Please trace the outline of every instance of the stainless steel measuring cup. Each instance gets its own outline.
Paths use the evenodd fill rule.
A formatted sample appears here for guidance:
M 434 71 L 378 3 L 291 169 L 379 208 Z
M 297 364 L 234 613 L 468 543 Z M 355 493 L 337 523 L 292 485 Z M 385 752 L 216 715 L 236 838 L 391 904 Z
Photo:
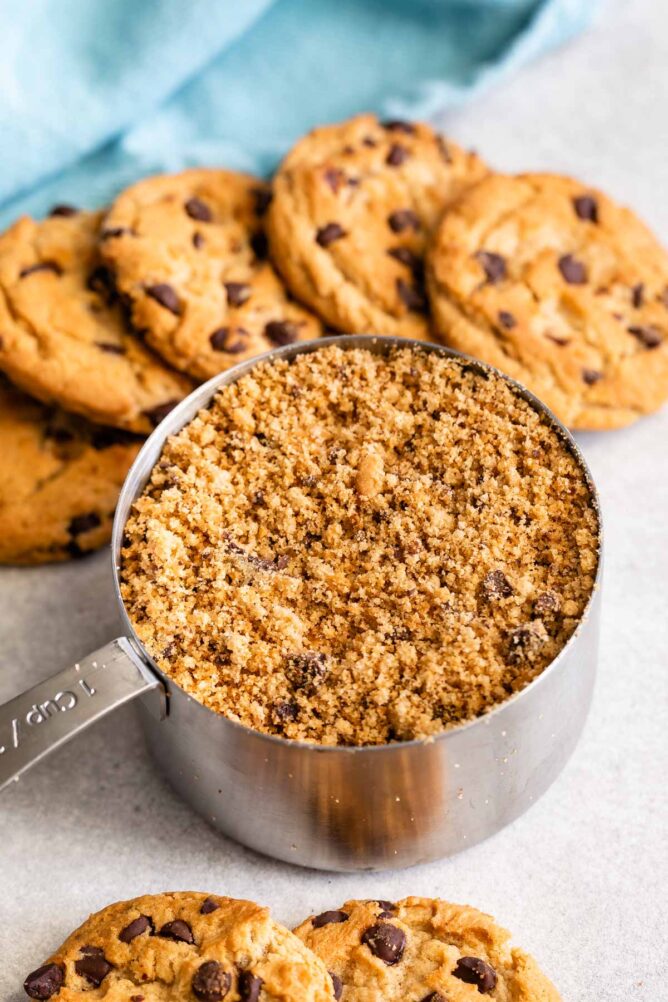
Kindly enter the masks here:
M 237 366 L 202 385 L 167 416 L 145 444 L 128 475 L 116 510 L 112 542 L 115 595 L 127 633 L 0 707 L 0 788 L 8 786 L 49 752 L 119 706 L 136 699 L 150 754 L 169 782 L 192 807 L 223 833 L 261 852 L 300 865 L 342 871 L 406 866 L 452 854 L 489 836 L 523 813 L 552 783 L 573 751 L 588 713 L 596 668 L 599 627 L 601 560 L 600 556 L 595 588 L 578 628 L 552 664 L 523 690 L 483 716 L 426 740 L 367 747 L 325 747 L 262 734 L 219 715 L 190 697 L 161 672 L 135 634 L 122 601 L 119 586 L 120 553 L 124 527 L 134 500 L 140 495 L 168 437 L 183 428 L 220 388 L 239 379 L 262 359 L 294 357 L 336 343 L 344 350 L 361 347 L 382 355 L 396 347 L 459 356 L 445 347 L 388 337 L 344 336 L 291 345 Z M 597 494 L 587 466 L 569 433 L 531 393 L 514 383 L 516 390 L 549 422 L 579 463 L 598 511 Z M 490 367 L 470 358 L 467 363 L 484 373 Z

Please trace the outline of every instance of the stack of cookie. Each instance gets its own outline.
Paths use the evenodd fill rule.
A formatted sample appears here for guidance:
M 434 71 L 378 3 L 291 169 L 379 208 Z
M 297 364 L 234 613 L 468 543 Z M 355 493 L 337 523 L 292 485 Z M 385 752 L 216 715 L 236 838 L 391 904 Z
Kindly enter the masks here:
M 202 168 L 143 180 L 124 191 L 105 214 L 58 206 L 43 223 L 22 218 L 0 238 L 0 368 L 14 384 L 46 406 L 34 404 L 4 383 L 0 388 L 0 416 L 9 448 L 3 449 L 0 495 L 0 561 L 28 563 L 66 558 L 105 543 L 119 486 L 143 436 L 198 382 L 265 350 L 326 332 L 384 334 L 441 341 L 493 364 L 528 386 L 573 428 L 615 428 L 659 407 L 668 396 L 668 256 L 642 222 L 599 192 L 568 179 L 549 175 L 501 176 L 426 125 L 363 116 L 312 131 L 291 149 L 270 185 L 240 173 Z M 63 418 L 58 408 L 81 417 L 80 422 Z
M 307 919 L 292 933 L 270 917 L 269 910 L 253 902 L 193 892 L 154 894 L 114 904 L 93 915 L 40 967 L 27 976 L 23 986 L 28 996 L 36 1000 L 106 998 L 127 1002 L 199 1000 L 203 1002 L 368 1002 L 474 1002 L 481 994 L 506 1002 L 559 1002 L 558 992 L 529 955 L 509 945 L 509 934 L 477 909 L 428 898 L 410 897 L 395 903 L 383 900 L 355 900 Z

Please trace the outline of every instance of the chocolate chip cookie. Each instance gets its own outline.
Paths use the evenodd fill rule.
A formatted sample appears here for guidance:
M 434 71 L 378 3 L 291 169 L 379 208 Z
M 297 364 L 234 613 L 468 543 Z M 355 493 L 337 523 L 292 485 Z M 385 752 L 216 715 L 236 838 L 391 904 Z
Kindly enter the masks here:
M 11 386 L 4 378 L 0 379 L 0 563 L 35 564 L 64 560 L 85 554 L 106 544 L 110 538 L 113 515 L 120 487 L 142 441 L 121 431 L 91 424 L 59 409 L 42 405 Z
M 187 692 L 215 711 L 265 733 L 326 744 L 361 745 L 424 738 L 479 715 L 525 687 L 554 659 L 575 629 L 590 597 L 598 565 L 598 523 L 590 488 L 572 451 L 553 427 L 500 374 L 437 351 L 426 352 L 408 342 L 386 358 L 347 344 L 345 337 L 308 354 L 262 362 L 235 383 L 221 389 L 209 406 L 169 441 L 127 523 L 122 565 L 122 596 L 137 633 L 162 670 Z
M 312 916 L 294 931 L 324 962 L 331 973 L 335 988 L 335 997 L 342 1002 L 474 1002 L 482 995 L 505 1002 L 559 1002 L 560 995 L 529 955 L 509 945 L 510 934 L 496 924 L 491 917 L 472 908 L 429 898 L 409 897 L 395 903 L 388 901 L 348 901 L 340 908 Z
M 436 327 L 443 339 L 456 348 L 490 362 L 529 387 L 569 426 L 581 429 L 610 429 L 625 425 L 658 408 L 668 397 L 668 255 L 647 228 L 629 211 L 595 190 L 571 179 L 551 175 L 491 176 L 465 194 L 443 219 L 429 256 L 428 283 Z
M 60 210 L 41 223 L 24 216 L 0 237 L 0 366 L 16 384 L 43 401 L 57 404 L 97 422 L 141 433 L 149 433 L 169 409 L 193 388 L 189 380 L 169 368 L 142 344 L 125 324 L 122 306 L 107 268 L 100 264 L 96 251 L 101 214 Z
M 467 187 L 487 173 L 480 158 L 445 140 L 425 124 L 396 121 L 381 122 L 368 113 L 339 124 L 318 128 L 299 141 L 285 159 L 274 181 L 274 194 L 267 221 L 272 258 L 294 294 L 342 332 L 394 335 L 430 339 L 426 297 L 423 285 L 423 257 L 426 244 L 445 207 Z
M 172 365 L 204 380 L 247 358 L 277 346 L 317 337 L 321 332 L 320 321 L 290 299 L 266 256 L 266 240 L 262 222 L 269 198 L 269 189 L 258 180 L 243 174 L 213 169 L 191 169 L 176 175 L 146 178 L 123 192 L 115 202 L 104 223 L 101 246 L 105 260 L 114 273 L 119 288 L 129 300 L 133 324 L 145 333 L 148 343 Z
M 45 963 L 27 976 L 23 987 L 31 999 L 65 1002 L 95 998 L 113 998 L 115 1002 L 222 1002 L 333 1002 L 332 982 L 324 965 L 297 937 L 271 919 L 269 910 L 252 902 L 191 892 L 175 892 L 141 897 L 111 905 L 88 918 Z

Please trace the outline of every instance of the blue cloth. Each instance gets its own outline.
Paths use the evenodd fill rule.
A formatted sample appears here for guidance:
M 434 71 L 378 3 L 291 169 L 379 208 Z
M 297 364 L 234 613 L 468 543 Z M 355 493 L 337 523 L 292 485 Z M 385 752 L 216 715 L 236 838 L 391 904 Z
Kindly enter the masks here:
M 559 44 L 585 25 L 595 6 L 594 0 L 21 0 L 0 0 L 0 225 L 22 212 L 43 213 L 55 201 L 87 207 L 105 203 L 121 186 L 145 173 L 211 163 L 267 173 L 294 139 L 313 126 L 367 109 L 394 116 L 431 118 L 547 48 Z

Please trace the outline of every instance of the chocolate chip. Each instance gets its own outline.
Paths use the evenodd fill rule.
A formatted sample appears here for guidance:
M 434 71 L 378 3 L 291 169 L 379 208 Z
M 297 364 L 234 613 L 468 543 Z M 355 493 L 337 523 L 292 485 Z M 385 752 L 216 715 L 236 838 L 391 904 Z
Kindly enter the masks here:
M 638 308 L 642 307 L 644 300 L 644 283 L 639 283 L 631 288 L 631 298 L 633 307 Z
M 402 165 L 407 160 L 410 155 L 409 150 L 405 147 L 399 144 L 393 144 L 390 149 L 386 158 L 386 162 L 389 166 L 396 167 Z
M 95 450 L 100 451 L 115 445 L 126 445 L 135 443 L 139 440 L 138 437 L 127 431 L 113 428 L 100 426 L 94 429 L 91 439 L 91 444 Z
M 23 985 L 24 990 L 29 997 L 44 1002 L 49 999 L 60 990 L 64 981 L 64 967 L 55 963 L 49 963 L 38 968 L 27 976 Z
M 628 332 L 638 340 L 642 345 L 648 349 L 653 349 L 657 347 L 662 343 L 663 337 L 661 333 L 656 327 L 650 326 L 632 326 L 627 328 Z
M 88 289 L 96 293 L 109 302 L 114 298 L 116 291 L 113 275 L 109 269 L 103 265 L 99 265 L 89 274 L 86 284 Z
M 192 244 L 195 249 L 200 249 L 205 243 L 205 239 L 201 233 L 195 232 L 192 237 Z
M 446 996 L 437 991 L 435 991 L 430 993 L 421 1000 L 421 1002 L 447 1002 Z
M 365 931 L 362 936 L 362 943 L 368 946 L 371 952 L 387 965 L 392 966 L 398 963 L 402 958 L 406 943 L 405 933 L 399 928 L 387 923 L 376 923 Z
M 341 187 L 345 184 L 346 178 L 345 172 L 338 168 L 330 167 L 323 172 L 323 178 L 326 183 L 334 193 L 337 193 Z
M 263 231 L 258 231 L 250 237 L 250 244 L 254 254 L 258 260 L 265 260 L 268 255 L 268 241 L 266 235 Z
M 493 991 L 497 983 L 497 976 L 493 967 L 479 958 L 467 956 L 460 958 L 452 973 L 454 977 L 468 984 L 475 985 L 480 993 L 487 993 Z
M 194 944 L 194 939 L 191 927 L 183 920 L 177 919 L 166 923 L 162 926 L 157 935 L 161 937 L 190 944 Z
M 20 271 L 19 276 L 21 279 L 35 273 L 44 271 L 53 273 L 59 276 L 62 274 L 62 267 L 54 261 L 44 261 L 25 268 Z
M 414 134 L 416 130 L 415 125 L 409 121 L 395 119 L 381 122 L 382 127 L 389 131 L 395 131 L 407 134 Z
M 396 247 L 387 250 L 387 254 L 402 264 L 410 269 L 417 279 L 421 279 L 424 271 L 424 264 L 421 258 L 407 247 Z
M 505 598 L 513 594 L 513 589 L 503 572 L 497 569 L 486 574 L 482 582 L 482 590 L 486 598 L 490 599 L 501 598 Z
M 546 591 L 538 596 L 534 604 L 534 610 L 541 615 L 558 611 L 560 606 L 560 598 L 554 591 Z
M 176 399 L 172 399 L 149 410 L 143 412 L 154 427 L 157 427 L 160 423 L 180 401 Z
M 261 217 L 265 214 L 272 200 L 273 196 L 271 190 L 268 188 L 263 187 L 251 189 L 251 193 L 254 203 L 254 211 L 256 216 Z
M 410 228 L 416 231 L 420 229 L 420 220 L 416 213 L 410 209 L 401 209 L 393 212 L 389 215 L 387 221 L 391 230 L 396 233 L 400 233 Z
M 554 343 L 560 347 L 566 346 L 570 343 L 570 339 L 562 337 L 555 335 L 550 332 L 546 332 L 544 337 Z
M 504 310 L 498 311 L 498 319 L 501 326 L 509 330 L 513 328 L 517 325 L 517 320 L 513 314 Z
M 103 229 L 100 234 L 100 240 L 104 241 L 104 240 L 116 238 L 132 232 L 128 227 L 113 227 L 111 228 Z
M 505 260 L 500 254 L 493 252 L 482 250 L 473 255 L 481 266 L 485 274 L 487 282 L 494 284 L 506 278 L 507 273 Z
M 526 659 L 530 661 L 538 654 L 547 638 L 546 631 L 540 619 L 538 619 L 512 630 L 509 636 L 508 660 L 509 664 L 516 664 Z
M 232 306 L 241 306 L 251 297 L 251 288 L 249 284 L 238 282 L 223 283 L 226 291 L 228 304 Z
M 49 213 L 49 217 L 70 217 L 76 215 L 79 210 L 74 206 L 66 204 L 57 204 L 52 207 Z
M 347 233 L 339 223 L 332 222 L 318 229 L 316 233 L 316 241 L 321 247 L 326 248 L 332 243 L 346 236 Z
M 215 911 L 220 907 L 216 901 L 210 897 L 207 897 L 201 906 L 200 910 L 200 914 L 209 914 Z
M 77 974 L 85 979 L 95 987 L 99 986 L 112 968 L 114 966 L 107 961 L 101 948 L 88 946 L 84 946 L 80 948 L 80 952 L 84 954 L 82 958 L 75 961 L 74 967 Z
M 267 339 L 273 344 L 277 346 L 282 346 L 292 343 L 298 339 L 298 329 L 295 323 L 288 321 L 270 321 L 265 325 L 264 332 Z
M 276 723 L 280 724 L 294 721 L 297 717 L 299 712 L 299 708 L 296 703 L 287 701 L 282 701 L 274 704 L 273 709 L 273 715 Z
M 603 373 L 597 370 L 589 368 L 583 368 L 581 373 L 583 381 L 588 385 L 593 385 L 603 378 Z
M 147 916 L 142 914 L 125 926 L 118 935 L 120 941 L 126 943 L 130 942 L 149 929 L 153 934 L 154 930 L 152 920 Z
M 585 266 L 579 261 L 571 255 L 567 254 L 559 258 L 558 263 L 558 267 L 565 281 L 570 284 L 585 284 L 587 281 L 587 272 Z
M 130 996 L 130 1002 L 144 1002 L 145 997 L 142 995 L 134 995 Z
M 331 977 L 333 991 L 335 1000 L 340 1000 L 343 990 L 343 983 L 340 977 L 333 972 L 329 971 L 330 979 Z
M 384 899 L 376 899 L 376 902 L 383 911 L 388 912 L 394 912 L 398 909 L 394 902 Z
M 362 142 L 363 145 L 370 148 L 375 148 L 378 144 L 375 138 L 369 135 L 363 137 Z M 353 152 L 352 147 L 349 152 Z
M 177 294 L 171 285 L 165 283 L 161 283 L 146 287 L 146 294 L 172 313 L 178 316 L 181 314 L 181 306 Z
M 187 214 L 193 219 L 203 222 L 210 222 L 212 219 L 212 214 L 210 209 L 202 200 L 197 197 L 192 197 L 185 203 L 184 207 Z
M 122 345 L 114 343 L 100 342 L 95 342 L 96 346 L 102 351 L 106 353 L 118 355 L 126 355 L 126 350 Z
M 95 511 L 87 514 L 76 516 L 70 520 L 68 527 L 68 532 L 71 536 L 75 536 L 83 534 L 99 526 L 101 522 L 100 518 Z
M 214 960 L 203 962 L 194 974 L 191 984 L 193 994 L 203 1002 L 220 1002 L 229 992 L 232 981 L 231 974 L 223 968 L 222 964 Z
M 328 672 L 328 662 L 325 654 L 317 652 L 308 652 L 288 656 L 286 666 L 286 673 L 295 688 L 313 690 L 319 687 Z M 322 913 L 326 915 L 335 913 Z
M 347 912 L 340 910 L 330 910 L 319 914 L 312 919 L 313 928 L 319 928 L 331 924 L 337 924 L 346 922 L 349 918 L 349 914 Z
M 403 278 L 396 279 L 396 287 L 399 296 L 408 309 L 414 312 L 424 313 L 427 307 L 426 298 L 423 291 L 417 285 L 406 282 Z
M 437 134 L 436 141 L 437 145 L 440 153 L 443 159 L 447 163 L 452 163 L 452 158 L 449 147 L 443 136 Z
M 573 203 L 576 214 L 582 220 L 598 223 L 598 204 L 596 199 L 591 195 L 584 195 L 573 198 Z
M 241 1002 L 258 1002 L 261 989 L 264 983 L 262 979 L 248 970 L 243 970 L 239 975 L 237 989 L 240 996 Z

